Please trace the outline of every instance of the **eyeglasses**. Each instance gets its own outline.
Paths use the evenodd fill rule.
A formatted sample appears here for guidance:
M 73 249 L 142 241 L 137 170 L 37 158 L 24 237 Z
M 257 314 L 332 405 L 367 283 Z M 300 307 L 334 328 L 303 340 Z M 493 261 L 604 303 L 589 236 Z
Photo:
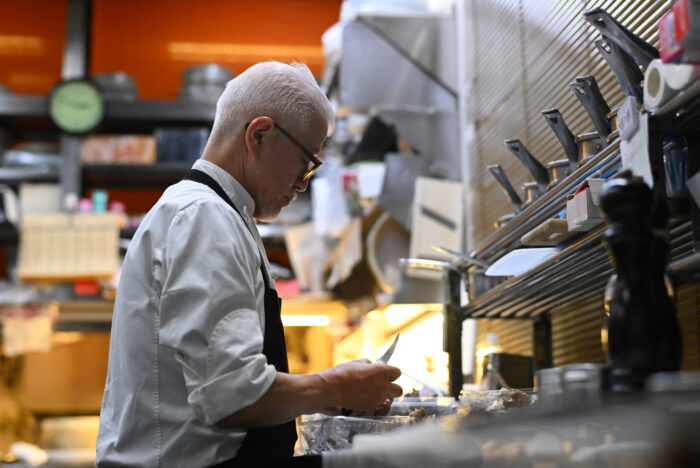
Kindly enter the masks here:
M 306 181 L 311 177 L 322 164 L 322 161 L 313 153 L 309 150 L 288 132 L 283 128 L 279 124 L 275 123 L 276 128 L 301 150 L 308 161 L 308 165 L 306 171 L 303 173 L 302 180 Z M 247 129 L 251 122 L 245 124 L 245 128 Z

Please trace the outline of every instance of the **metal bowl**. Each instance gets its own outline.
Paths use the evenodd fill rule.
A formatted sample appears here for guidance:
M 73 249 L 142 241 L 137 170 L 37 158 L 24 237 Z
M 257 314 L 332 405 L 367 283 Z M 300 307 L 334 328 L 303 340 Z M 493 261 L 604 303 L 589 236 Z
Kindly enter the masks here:
M 185 69 L 182 74 L 182 83 L 179 95 L 180 99 L 210 102 L 215 102 L 224 90 L 226 85 L 234 76 L 233 72 L 229 69 L 223 66 L 213 63 L 210 63 L 202 65 L 192 66 Z
M 138 99 L 138 89 L 135 79 L 131 76 L 121 71 L 97 74 L 94 78 L 100 87 L 106 99 L 111 100 L 134 100 Z

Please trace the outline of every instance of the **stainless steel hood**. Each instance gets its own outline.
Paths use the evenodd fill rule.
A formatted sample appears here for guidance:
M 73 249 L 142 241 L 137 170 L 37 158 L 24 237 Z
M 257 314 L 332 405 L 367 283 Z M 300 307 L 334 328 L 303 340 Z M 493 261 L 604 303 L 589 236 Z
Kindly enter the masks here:
M 343 26 L 342 51 L 339 68 L 339 100 L 341 105 L 348 106 L 359 112 L 368 112 L 378 115 L 383 121 L 394 126 L 399 134 L 422 156 L 431 160 L 431 175 L 451 179 L 459 179 L 461 174 L 458 151 L 456 45 L 455 21 L 451 15 L 427 13 L 407 15 L 360 15 Z

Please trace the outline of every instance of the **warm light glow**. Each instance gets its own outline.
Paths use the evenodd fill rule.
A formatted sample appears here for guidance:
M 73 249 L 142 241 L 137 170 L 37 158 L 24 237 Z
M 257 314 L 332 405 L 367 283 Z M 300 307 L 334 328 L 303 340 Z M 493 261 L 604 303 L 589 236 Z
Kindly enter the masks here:
M 385 311 L 386 323 L 389 328 L 397 328 L 418 316 L 433 311 L 442 311 L 442 304 L 393 304 L 388 306 Z
M 330 324 L 330 317 L 327 315 L 281 315 L 283 326 L 291 327 L 294 326 L 326 326 Z
M 8 35 L 0 35 L 0 55 L 44 55 L 44 43 L 41 37 L 33 36 Z
M 381 319 L 382 315 L 382 313 L 378 310 L 372 310 L 367 313 L 367 319 L 371 321 L 373 321 Z
M 55 84 L 56 78 L 50 74 L 34 73 L 10 73 L 6 83 L 11 88 L 27 86 L 38 87 L 51 87 L 51 85 Z
M 184 42 L 170 42 L 167 47 L 169 55 L 175 60 L 184 60 L 189 61 L 193 60 L 220 61 L 253 60 L 258 60 L 262 57 L 281 60 L 290 59 L 302 60 L 307 63 L 321 63 L 325 57 L 321 46 L 298 46 L 254 44 L 218 43 Z
M 79 342 L 84 339 L 84 334 L 80 332 L 64 332 L 58 331 L 53 333 L 52 338 L 53 343 L 57 345 L 66 345 L 73 344 Z
M 401 332 L 401 336 L 395 352 L 391 359 L 390 364 L 398 367 L 407 374 L 395 381 L 406 392 L 423 386 L 408 376 L 415 377 L 445 391 L 448 383 L 448 355 L 443 350 L 443 314 L 435 312 L 424 318 L 409 329 Z M 389 345 L 389 340 L 378 349 L 377 356 Z

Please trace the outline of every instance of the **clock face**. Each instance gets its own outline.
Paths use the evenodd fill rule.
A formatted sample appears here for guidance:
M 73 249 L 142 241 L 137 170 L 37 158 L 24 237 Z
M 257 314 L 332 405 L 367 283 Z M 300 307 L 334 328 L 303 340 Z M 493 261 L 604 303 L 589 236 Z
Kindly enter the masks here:
M 70 133 L 78 134 L 87 132 L 95 128 L 102 120 L 104 113 L 104 100 L 98 87 L 89 80 L 73 80 L 62 82 L 54 88 L 49 97 L 49 116 L 60 130 Z

